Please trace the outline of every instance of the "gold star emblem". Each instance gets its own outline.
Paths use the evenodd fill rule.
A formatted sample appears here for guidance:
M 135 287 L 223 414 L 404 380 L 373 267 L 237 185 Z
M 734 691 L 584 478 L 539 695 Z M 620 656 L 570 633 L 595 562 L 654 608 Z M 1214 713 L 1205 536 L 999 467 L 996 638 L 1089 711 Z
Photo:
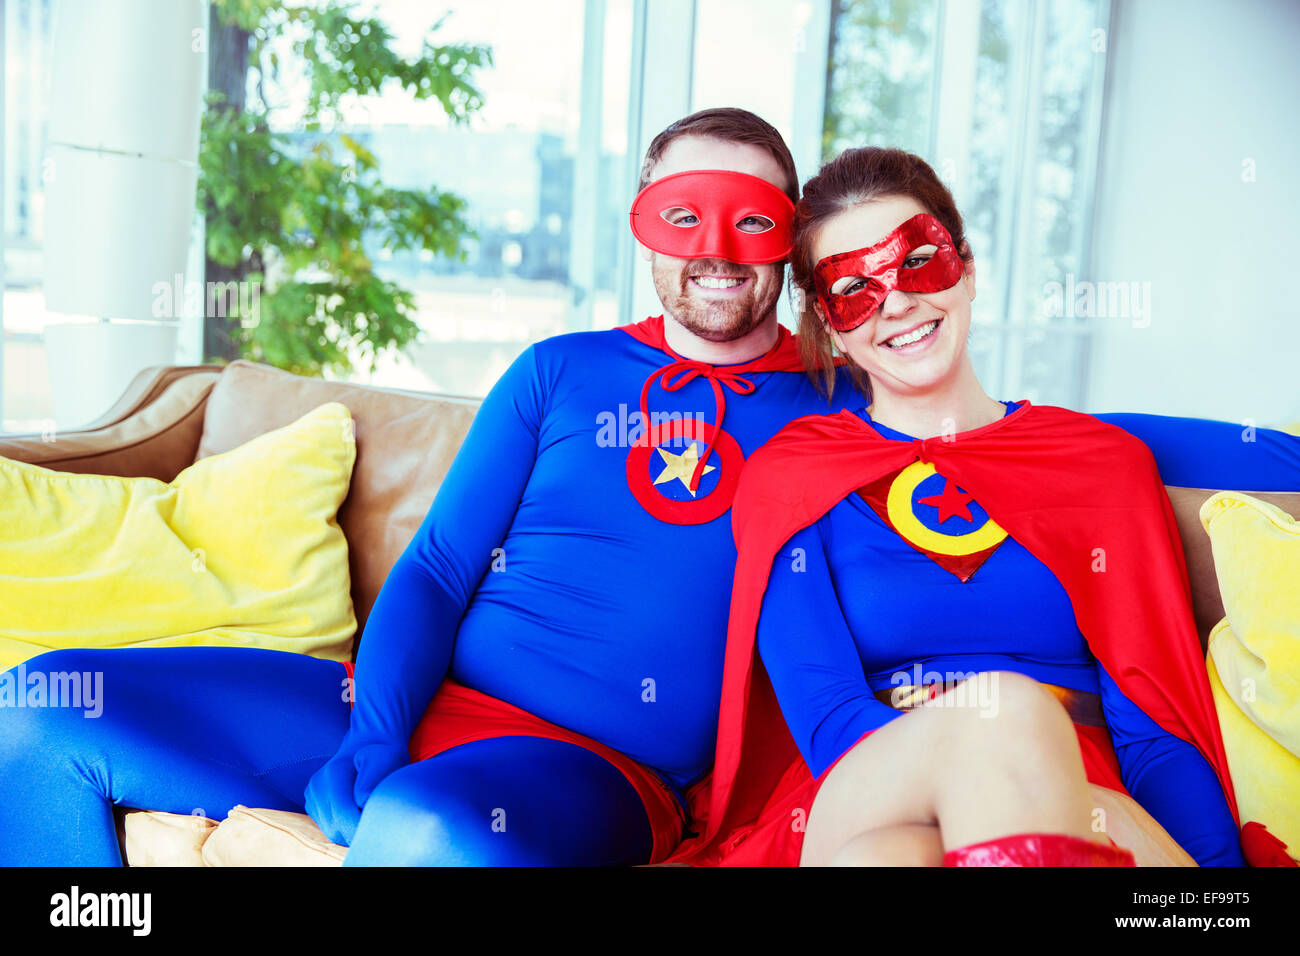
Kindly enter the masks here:
M 655 485 L 676 479 L 681 481 L 694 498 L 697 493 L 690 489 L 690 480 L 698 462 L 698 451 L 693 441 L 684 453 L 680 455 L 667 451 L 660 446 L 655 449 L 665 463 L 665 467 L 654 481 Z M 715 466 L 705 465 L 701 476 L 715 470 Z

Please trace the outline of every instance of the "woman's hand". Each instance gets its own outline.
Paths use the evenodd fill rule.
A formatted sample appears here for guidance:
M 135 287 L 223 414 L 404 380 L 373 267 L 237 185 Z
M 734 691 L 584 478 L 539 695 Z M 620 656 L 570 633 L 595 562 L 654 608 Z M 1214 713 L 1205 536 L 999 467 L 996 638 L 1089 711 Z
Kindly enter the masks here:
M 337 844 L 349 846 L 355 835 L 362 809 L 379 783 L 392 773 L 409 763 L 409 752 L 406 743 L 374 742 L 353 746 L 345 742 L 341 750 L 312 776 L 305 791 L 305 810 L 321 829 L 326 838 Z

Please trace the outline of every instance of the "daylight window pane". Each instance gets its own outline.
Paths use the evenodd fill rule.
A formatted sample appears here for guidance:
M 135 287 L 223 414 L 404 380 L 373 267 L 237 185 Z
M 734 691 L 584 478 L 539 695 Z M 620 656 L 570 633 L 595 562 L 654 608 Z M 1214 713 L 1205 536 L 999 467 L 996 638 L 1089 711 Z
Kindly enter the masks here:
M 982 0 L 978 12 L 928 0 L 865 0 L 834 4 L 824 145 L 827 159 L 858 145 L 899 147 L 924 157 L 953 190 L 979 270 L 980 294 L 974 302 L 970 352 L 980 378 L 999 398 L 1075 403 L 1082 401 L 1082 361 L 1087 340 L 1069 319 L 1044 314 L 1044 288 L 1086 271 L 1088 220 L 1094 193 L 1104 43 L 1097 43 L 1097 29 L 1109 7 L 1107 0 Z
M 387 248 L 376 233 L 363 240 L 377 276 L 411 292 L 421 337 L 400 352 L 380 351 L 372 371 L 360 363 L 350 379 L 385 386 L 482 397 L 524 346 L 574 329 L 616 326 L 619 231 L 626 228 L 625 196 L 619 188 L 625 160 L 631 33 L 631 0 L 604 3 L 600 73 L 589 86 L 599 98 L 599 154 L 591 165 L 594 179 L 579 186 L 576 180 L 582 146 L 584 42 L 590 5 L 577 0 L 530 4 L 499 0 L 453 5 L 439 30 L 428 33 L 441 12 L 419 2 L 369 2 L 359 8 L 385 21 L 398 48 L 414 55 L 427 35 L 435 43 L 473 43 L 491 46 L 493 62 L 475 74 L 485 103 L 465 128 L 450 124 L 435 101 L 419 101 L 400 90 L 387 90 L 344 109 L 336 124 L 322 130 L 302 129 L 301 118 L 285 111 L 276 120 L 301 152 L 347 136 L 375 156 L 387 187 L 455 193 L 467 202 L 465 217 L 476 234 L 463 242 L 464 258 Z M 588 236 L 574 237 L 575 211 L 581 191 L 596 200 Z M 574 287 L 574 249 L 592 250 L 589 293 Z M 272 91 L 270 98 L 296 104 L 289 69 L 283 93 Z M 586 294 L 592 295 L 589 312 L 579 309 Z
M 896 147 L 923 154 L 930 143 L 936 58 L 937 0 L 838 0 L 833 4 L 823 157 L 828 160 L 848 148 L 867 145 Z

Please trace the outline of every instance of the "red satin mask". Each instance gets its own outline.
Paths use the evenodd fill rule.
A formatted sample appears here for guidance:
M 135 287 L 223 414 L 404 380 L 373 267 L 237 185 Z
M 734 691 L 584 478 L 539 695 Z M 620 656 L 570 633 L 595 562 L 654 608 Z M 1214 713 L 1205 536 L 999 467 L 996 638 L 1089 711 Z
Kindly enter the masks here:
M 944 226 L 931 215 L 922 213 L 910 218 L 878 243 L 872 246 L 827 257 L 819 261 L 814 269 L 815 288 L 829 325 L 838 332 L 848 332 L 867 322 L 893 289 L 909 292 L 928 293 L 946 290 L 956 284 L 963 274 L 964 267 Z M 866 278 L 866 284 L 850 294 L 837 294 L 830 291 L 836 281 L 845 277 Z M 918 249 L 928 245 L 936 245 L 936 250 L 925 263 L 915 268 L 903 268 L 903 264 Z
M 793 243 L 793 203 L 784 192 L 762 178 L 734 171 L 718 170 L 692 170 L 663 177 L 647 186 L 636 198 L 629 213 L 632 232 L 642 244 L 656 252 L 681 259 L 718 258 L 737 263 L 766 264 L 787 259 Z M 671 213 L 672 223 L 664 217 Z

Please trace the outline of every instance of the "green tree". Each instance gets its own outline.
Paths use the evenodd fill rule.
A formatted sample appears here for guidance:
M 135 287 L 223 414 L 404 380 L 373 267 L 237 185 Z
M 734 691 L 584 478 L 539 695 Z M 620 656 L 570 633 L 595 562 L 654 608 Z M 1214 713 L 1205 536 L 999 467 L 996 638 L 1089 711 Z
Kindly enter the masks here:
M 929 139 L 934 76 L 937 3 L 933 0 L 835 0 L 831 6 L 831 23 L 822 147 L 822 161 L 827 161 L 846 149 L 870 145 L 901 148 L 924 155 Z
M 392 48 L 393 37 L 381 21 L 358 14 L 352 4 L 330 0 L 291 4 L 282 0 L 212 0 L 209 29 L 209 95 L 202 126 L 198 203 L 206 221 L 206 277 L 209 283 L 259 283 L 256 315 L 213 307 L 206 296 L 204 359 L 221 362 L 244 357 L 303 374 L 345 374 L 358 365 L 370 369 L 379 350 L 403 348 L 418 336 L 412 293 L 376 275 L 362 241 L 391 250 L 417 250 L 464 259 L 464 241 L 473 238 L 462 197 L 436 189 L 399 189 L 384 184 L 376 157 L 336 127 L 342 98 L 377 94 L 386 84 L 398 84 L 419 99 L 436 99 L 451 122 L 463 125 L 483 103 L 475 72 L 492 64 L 490 48 L 469 44 L 436 45 L 426 38 L 418 57 L 405 59 Z M 292 138 L 272 129 L 266 89 L 280 80 L 286 72 L 307 89 L 302 115 L 304 135 Z M 221 306 L 234 303 L 231 297 L 219 297 Z

